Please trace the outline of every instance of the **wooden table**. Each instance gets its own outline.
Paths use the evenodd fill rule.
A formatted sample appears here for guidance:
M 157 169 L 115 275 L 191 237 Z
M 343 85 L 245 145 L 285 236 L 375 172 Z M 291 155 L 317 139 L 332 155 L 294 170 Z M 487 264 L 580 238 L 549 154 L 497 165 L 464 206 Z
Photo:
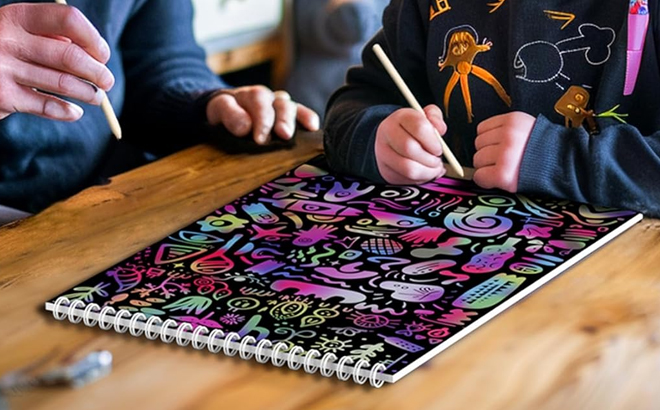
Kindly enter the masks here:
M 300 135 L 296 148 L 251 156 L 225 154 L 210 146 L 198 146 L 115 178 L 109 185 L 90 188 L 30 219 L 0 229 L 0 375 L 44 357 L 51 357 L 50 365 L 72 355 L 80 356 L 93 350 L 106 349 L 114 354 L 114 369 L 109 376 L 82 389 L 46 388 L 17 393 L 10 398 L 11 409 L 169 408 L 292 409 L 660 409 L 660 221 L 648 219 L 398 383 L 378 390 L 340 381 L 208 353 L 58 321 L 42 311 L 44 301 L 84 279 L 319 153 L 321 148 L 319 135 Z

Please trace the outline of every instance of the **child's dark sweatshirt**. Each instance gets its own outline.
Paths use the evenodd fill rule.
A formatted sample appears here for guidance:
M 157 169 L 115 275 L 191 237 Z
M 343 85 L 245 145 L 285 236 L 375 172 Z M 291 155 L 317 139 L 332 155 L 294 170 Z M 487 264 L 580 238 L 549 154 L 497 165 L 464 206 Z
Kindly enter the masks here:
M 374 144 L 377 127 L 388 115 L 407 104 L 371 50 L 373 43 L 380 43 L 422 105 L 434 103 L 443 109 L 448 127 L 446 140 L 463 165 L 471 165 L 477 124 L 493 116 L 513 111 L 523 111 L 535 116 L 537 120 L 524 154 L 518 187 L 521 192 L 538 193 L 601 205 L 634 209 L 660 217 L 660 29 L 660 3 L 656 0 L 649 0 L 650 22 L 643 51 L 641 68 L 633 95 L 623 96 L 627 62 L 629 1 L 613 1 L 427 0 L 393 0 L 384 13 L 383 28 L 365 48 L 362 66 L 349 70 L 346 86 L 337 91 L 330 101 L 326 122 L 326 151 L 331 165 L 338 170 L 382 181 L 376 166 Z M 585 109 L 600 115 L 619 105 L 615 112 L 628 115 L 625 125 L 612 117 L 595 118 L 599 134 L 591 136 L 586 127 L 566 128 L 565 118 L 555 111 L 555 104 L 573 86 L 578 86 L 589 93 L 590 99 Z M 473 53 L 473 58 L 450 58 L 463 53 Z

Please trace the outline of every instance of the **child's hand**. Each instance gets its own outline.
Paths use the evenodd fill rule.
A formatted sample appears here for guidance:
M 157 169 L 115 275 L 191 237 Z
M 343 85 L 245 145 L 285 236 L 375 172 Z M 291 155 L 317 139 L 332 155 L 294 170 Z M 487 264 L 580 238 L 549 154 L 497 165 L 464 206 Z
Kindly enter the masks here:
M 473 179 L 480 186 L 486 188 L 499 188 L 511 192 L 517 192 L 520 167 L 527 142 L 537 119 L 523 112 L 513 112 L 507 114 L 496 116 L 482 122 L 477 126 L 477 136 L 475 143 L 477 151 L 473 159 L 473 163 L 476 170 Z
M 441 159 L 442 151 L 442 145 L 435 134 L 434 127 L 441 135 L 445 133 L 447 128 L 440 110 L 436 105 L 430 105 L 424 108 L 426 116 L 410 108 L 399 109 L 387 117 L 379 126 L 376 134 L 375 151 L 378 168 L 381 175 L 389 184 L 417 184 L 429 181 L 444 175 L 445 169 Z

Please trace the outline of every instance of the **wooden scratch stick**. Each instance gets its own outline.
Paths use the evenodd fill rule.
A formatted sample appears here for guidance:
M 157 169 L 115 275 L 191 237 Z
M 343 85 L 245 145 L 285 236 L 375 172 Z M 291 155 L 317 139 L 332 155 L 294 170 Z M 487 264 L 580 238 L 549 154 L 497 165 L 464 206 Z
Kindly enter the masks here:
M 104 90 L 98 89 L 102 94 L 102 100 L 101 107 L 107 120 L 109 125 L 112 132 L 119 141 L 122 137 L 122 131 L 118 120 L 115 112 L 111 104 L 107 95 Z M 67 5 L 66 0 L 55 0 L 57 4 Z
M 375 44 L 372 49 L 381 62 L 384 67 L 403 95 L 413 109 L 425 115 L 426 115 L 423 109 L 405 82 L 379 44 Z M 443 155 L 447 160 L 452 169 L 462 178 L 465 175 L 462 167 L 447 144 L 446 143 L 435 128 L 434 129 L 437 137 L 442 145 Z

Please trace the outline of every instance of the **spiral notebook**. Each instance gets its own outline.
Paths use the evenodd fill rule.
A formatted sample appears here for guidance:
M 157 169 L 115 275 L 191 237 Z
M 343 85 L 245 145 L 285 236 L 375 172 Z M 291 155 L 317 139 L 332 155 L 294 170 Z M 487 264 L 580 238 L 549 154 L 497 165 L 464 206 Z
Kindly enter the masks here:
M 641 220 L 642 216 L 634 212 L 600 208 L 564 200 L 537 198 L 481 189 L 467 181 L 444 178 L 419 186 L 385 186 L 329 173 L 321 157 L 299 167 L 176 232 L 49 301 L 45 306 L 56 318 L 117 331 L 225 354 L 289 367 L 380 387 L 384 382 L 395 382 L 421 365 Z

